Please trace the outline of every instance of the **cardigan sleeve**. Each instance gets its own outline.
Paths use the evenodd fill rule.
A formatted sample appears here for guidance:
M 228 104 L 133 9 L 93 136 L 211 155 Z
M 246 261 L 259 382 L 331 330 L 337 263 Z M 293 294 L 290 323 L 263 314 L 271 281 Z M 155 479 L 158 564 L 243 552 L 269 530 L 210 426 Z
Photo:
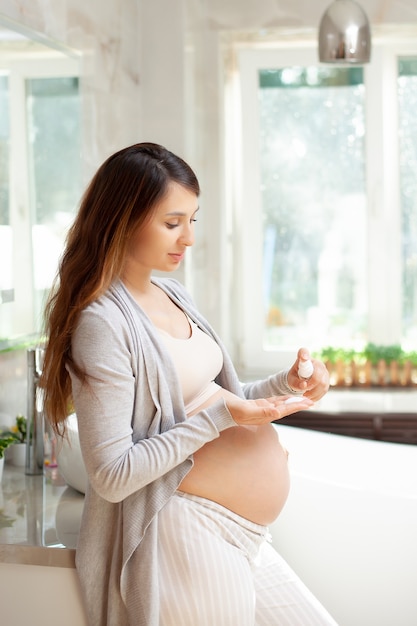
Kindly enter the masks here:
M 87 311 L 83 314 L 72 340 L 72 354 L 74 361 L 87 375 L 87 380 L 82 382 L 70 371 L 75 411 L 77 415 L 81 449 L 89 480 L 95 491 L 103 498 L 111 502 L 118 502 L 162 476 L 186 460 L 206 443 L 218 437 L 222 430 L 236 425 L 222 400 L 184 421 L 176 421 L 174 415 L 163 415 L 165 423 L 171 419 L 171 426 L 162 433 L 154 429 L 152 436 L 147 436 L 150 425 L 161 421 L 160 410 L 149 387 L 145 372 L 140 371 L 129 346 L 127 330 L 105 316 Z M 140 415 L 140 423 L 135 431 L 133 425 L 133 414 Z M 155 392 L 155 381 L 149 381 Z
M 263 398 L 274 396 L 287 395 L 302 395 L 302 393 L 291 389 L 288 383 L 288 370 L 283 370 L 265 379 L 243 384 L 243 392 L 246 398 L 250 399 Z

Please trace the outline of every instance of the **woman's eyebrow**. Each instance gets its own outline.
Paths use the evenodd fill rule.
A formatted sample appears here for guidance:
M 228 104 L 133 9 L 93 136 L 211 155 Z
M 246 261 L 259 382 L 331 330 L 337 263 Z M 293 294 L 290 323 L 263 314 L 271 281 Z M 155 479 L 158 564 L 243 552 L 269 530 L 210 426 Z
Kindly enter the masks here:
M 166 216 L 185 216 L 186 214 L 185 212 L 179 211 L 171 211 L 167 213 L 166 212 Z M 200 207 L 198 206 L 194 212 L 193 215 L 199 211 Z

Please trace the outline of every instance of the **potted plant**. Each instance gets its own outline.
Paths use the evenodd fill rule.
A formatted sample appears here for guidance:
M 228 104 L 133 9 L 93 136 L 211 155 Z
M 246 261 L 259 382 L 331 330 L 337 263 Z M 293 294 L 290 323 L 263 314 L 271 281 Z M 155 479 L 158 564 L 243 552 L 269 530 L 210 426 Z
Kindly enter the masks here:
M 15 443 L 15 438 L 7 433 L 0 433 L 0 482 L 2 477 L 3 472 L 4 460 L 4 454 L 6 449 L 7 449 Z
M 417 385 L 417 352 L 405 352 L 399 344 L 389 345 L 379 345 L 369 342 L 363 349 L 358 350 L 329 347 L 324 348 L 317 354 L 324 362 L 330 374 L 330 384 L 337 387 L 344 386 L 379 387 L 389 386 L 394 387 L 408 387 Z
M 26 451 L 27 429 L 27 419 L 22 415 L 17 415 L 14 426 L 11 427 L 10 431 L 4 434 L 14 438 L 13 444 L 15 444 L 9 448 L 6 454 L 7 461 L 16 466 L 24 466 L 26 461 Z

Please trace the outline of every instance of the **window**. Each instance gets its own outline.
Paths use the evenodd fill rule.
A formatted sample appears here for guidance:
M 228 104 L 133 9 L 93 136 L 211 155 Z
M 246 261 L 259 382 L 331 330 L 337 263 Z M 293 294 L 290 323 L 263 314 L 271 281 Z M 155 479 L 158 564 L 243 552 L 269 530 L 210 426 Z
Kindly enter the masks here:
M 401 344 L 407 349 L 415 348 L 417 340 L 417 125 L 417 49 L 374 44 L 372 63 L 365 67 L 316 64 L 316 48 L 277 50 L 242 49 L 239 53 L 242 158 L 241 169 L 242 190 L 235 217 L 241 234 L 241 244 L 237 250 L 237 263 L 243 270 L 238 296 L 241 319 L 239 342 L 242 372 L 249 374 L 286 364 L 301 345 L 316 351 L 326 346 L 360 348 L 370 341 L 381 344 Z
M 0 110 L 2 113 L 0 116 L 0 250 L 2 271 L 0 273 L 0 303 L 12 297 L 12 255 L 10 225 L 9 198 L 10 196 L 9 184 L 10 172 L 10 131 L 9 108 L 9 81 L 7 73 L 0 73 Z
M 402 314 L 402 339 L 415 347 L 417 343 L 417 175 L 417 57 L 408 58 L 400 57 L 398 63 L 399 134 L 400 158 L 400 192 L 401 196 L 402 236 L 402 285 L 403 291 Z
M 0 262 L 2 269 L 0 276 L 0 338 L 8 340 L 40 331 L 45 297 L 51 286 L 67 229 L 74 216 L 81 186 L 80 147 L 80 104 L 78 78 L 78 62 L 53 51 L 48 53 L 43 48 L 39 56 L 29 53 L 0 58 Z

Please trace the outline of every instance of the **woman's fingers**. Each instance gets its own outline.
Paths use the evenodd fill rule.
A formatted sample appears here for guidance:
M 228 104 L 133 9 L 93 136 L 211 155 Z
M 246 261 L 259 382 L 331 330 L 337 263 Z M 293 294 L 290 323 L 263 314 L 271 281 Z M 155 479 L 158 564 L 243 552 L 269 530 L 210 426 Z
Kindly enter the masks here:
M 228 408 L 235 422 L 241 425 L 262 425 L 282 418 L 301 410 L 308 410 L 314 403 L 311 399 L 304 396 L 275 396 L 267 399 L 251 400 L 240 400 L 240 402 L 232 403 L 227 402 Z

